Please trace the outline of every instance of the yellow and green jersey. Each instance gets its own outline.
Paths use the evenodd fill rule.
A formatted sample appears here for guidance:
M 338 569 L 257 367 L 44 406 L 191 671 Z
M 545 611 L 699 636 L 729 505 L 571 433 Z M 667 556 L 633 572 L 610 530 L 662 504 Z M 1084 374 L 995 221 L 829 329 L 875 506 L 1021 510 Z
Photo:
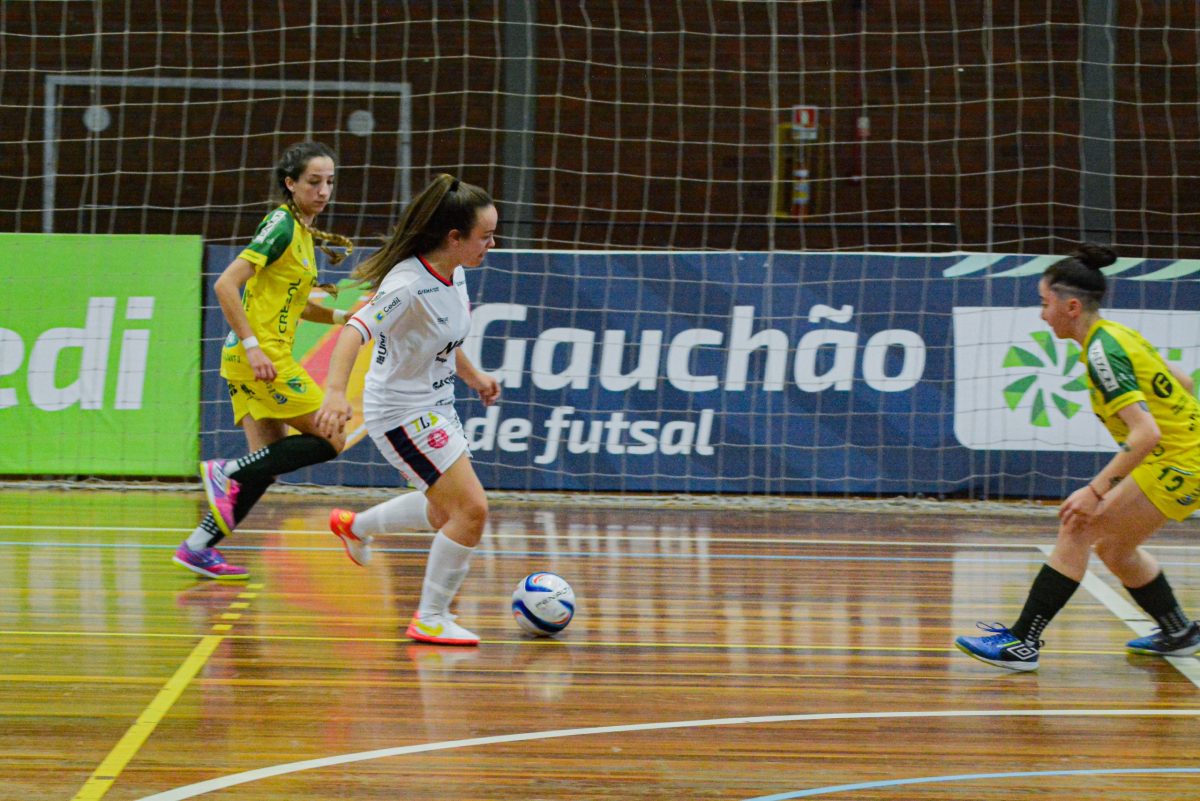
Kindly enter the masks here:
M 1087 376 L 1093 410 L 1118 443 L 1124 443 L 1129 433 L 1128 426 L 1117 416 L 1120 410 L 1134 403 L 1145 402 L 1161 432 L 1159 446 L 1147 460 L 1168 460 L 1181 456 L 1194 460 L 1200 445 L 1200 404 L 1172 375 L 1160 353 L 1135 330 L 1109 320 L 1099 319 L 1089 330 L 1084 343 L 1087 362 Z
M 259 225 L 253 240 L 238 256 L 255 265 L 255 275 L 248 280 L 243 291 L 243 307 L 262 350 L 278 367 L 293 358 L 292 352 L 296 330 L 318 276 L 313 239 L 310 233 L 297 222 L 285 204 L 268 214 Z M 253 377 L 253 372 L 246 361 L 245 352 L 235 334 L 231 331 L 223 348 L 221 375 L 227 378 L 244 379 Z

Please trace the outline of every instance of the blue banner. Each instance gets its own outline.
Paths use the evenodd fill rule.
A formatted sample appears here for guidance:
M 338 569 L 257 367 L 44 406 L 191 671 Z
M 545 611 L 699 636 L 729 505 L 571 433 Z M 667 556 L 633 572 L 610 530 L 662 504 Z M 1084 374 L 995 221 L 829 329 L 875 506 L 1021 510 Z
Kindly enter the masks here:
M 502 402 L 488 411 L 461 386 L 458 404 L 483 486 L 494 489 L 626 492 L 706 492 L 887 496 L 1057 497 L 1096 473 L 1110 456 L 1111 444 L 1092 417 L 1077 380 L 1082 367 L 1038 319 L 1037 280 L 1051 258 L 1022 256 L 759 253 L 629 253 L 492 251 L 485 267 L 467 272 L 475 319 L 466 354 L 503 383 Z M 1200 263 L 1124 260 L 1115 265 L 1105 315 L 1135 325 L 1186 373 L 1200 369 L 1200 292 L 1191 275 Z M 205 400 L 204 437 L 205 454 L 230 456 L 245 451 L 244 437 L 232 428 L 215 360 L 226 327 L 211 295 L 206 322 Z M 394 486 L 398 478 L 366 439 L 335 461 L 289 476 L 289 480 L 361 486 Z M 207 273 L 218 272 L 236 253 L 233 248 L 209 247 Z

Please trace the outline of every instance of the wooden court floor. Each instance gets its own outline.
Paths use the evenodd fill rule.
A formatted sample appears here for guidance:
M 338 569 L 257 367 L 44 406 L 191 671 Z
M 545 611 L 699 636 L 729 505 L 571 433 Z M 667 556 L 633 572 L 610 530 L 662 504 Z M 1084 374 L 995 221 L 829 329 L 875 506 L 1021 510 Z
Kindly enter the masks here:
M 353 565 L 324 526 L 330 505 L 365 505 L 355 498 L 270 494 L 223 550 L 253 571 L 245 585 L 199 581 L 170 563 L 171 552 L 197 519 L 203 498 L 195 492 L 0 490 L 0 798 L 16 801 L 209 799 L 216 801 L 394 800 L 793 799 L 1200 799 L 1200 660 L 1127 656 L 1122 643 L 1150 627 L 1100 565 L 1052 626 L 1038 674 L 1001 673 L 954 651 L 951 640 L 982 620 L 1012 623 L 1053 536 L 1053 517 L 949 514 L 915 509 L 886 513 L 497 506 L 457 607 L 462 621 L 484 637 L 477 650 L 413 645 L 401 636 L 419 589 L 428 534 L 384 537 L 368 570 Z M 579 602 L 577 617 L 557 640 L 523 637 L 508 614 L 509 593 L 524 574 L 539 569 L 556 571 L 573 583 Z M 1189 611 L 1200 615 L 1200 525 L 1186 522 L 1166 529 L 1153 546 Z

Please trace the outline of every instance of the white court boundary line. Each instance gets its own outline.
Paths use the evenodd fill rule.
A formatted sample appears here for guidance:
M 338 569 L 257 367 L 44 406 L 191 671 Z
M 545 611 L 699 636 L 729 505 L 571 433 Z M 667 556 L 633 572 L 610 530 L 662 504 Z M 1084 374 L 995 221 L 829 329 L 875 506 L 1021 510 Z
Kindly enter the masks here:
M 1124 598 L 1090 570 L 1087 570 L 1080 585 L 1140 637 L 1150 634 L 1155 627 L 1142 610 Z M 1181 674 L 1195 685 L 1200 688 L 1200 659 L 1189 657 L 1147 657 L 1164 659 L 1176 668 Z M 1043 545 L 1038 549 L 1048 556 L 1053 552 L 1053 546 Z
M 490 736 L 390 748 L 313 759 L 256 769 L 205 781 L 144 797 L 137 801 L 182 801 L 212 792 L 268 778 L 331 766 L 404 755 L 517 742 L 620 733 L 719 726 L 751 725 L 831 720 L 889 720 L 980 717 L 987 718 L 1016 717 L 1200 717 L 1200 709 L 1064 709 L 1054 710 L 963 710 L 803 714 L 676 721 L 564 729 Z
M 905 548 L 1011 550 L 1026 550 L 1037 547 L 1048 553 L 1046 548 L 1026 542 L 946 542 L 915 540 L 859 540 L 804 537 L 778 537 L 664 536 L 632 534 L 625 535 L 598 531 L 601 525 L 597 524 L 597 532 L 606 540 L 637 542 L 684 543 L 702 541 L 708 543 L 825 545 L 836 545 L 890 549 Z M 73 527 L 77 531 L 186 534 L 192 532 L 191 528 L 185 528 L 89 525 Z M 292 529 L 282 532 L 278 529 L 238 528 L 238 534 L 261 535 L 329 535 L 328 529 Z M 31 531 L 63 531 L 63 525 L 34 525 L 0 524 L 0 531 L 12 530 Z M 1151 544 L 1142 546 L 1151 551 L 1200 551 L 1200 544 Z M 492 531 L 485 534 L 485 540 L 535 539 L 547 537 L 541 533 L 512 534 Z M 426 539 L 433 536 L 434 532 L 392 532 L 375 535 L 379 539 Z M 592 531 L 558 531 L 553 539 L 562 540 L 591 537 Z M 223 547 L 237 549 L 237 545 L 227 545 Z

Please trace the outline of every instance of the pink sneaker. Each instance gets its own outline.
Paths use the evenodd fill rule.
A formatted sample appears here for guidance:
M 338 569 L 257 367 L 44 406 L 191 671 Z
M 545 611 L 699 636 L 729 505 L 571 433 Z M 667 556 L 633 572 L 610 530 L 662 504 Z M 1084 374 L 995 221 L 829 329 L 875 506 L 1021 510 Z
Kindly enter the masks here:
M 220 552 L 214 548 L 206 548 L 199 551 L 193 551 L 184 542 L 178 548 L 173 558 L 174 562 L 191 571 L 207 578 L 218 580 L 247 580 L 248 572 L 245 568 L 229 564 Z
M 369 536 L 361 538 L 353 533 L 352 528 L 356 513 L 350 511 L 334 508 L 330 514 L 329 525 L 332 532 L 340 538 L 349 558 L 360 566 L 365 566 L 370 562 L 371 556 L 370 546 L 374 538 Z
M 225 536 L 231 536 L 236 524 L 234 513 L 234 506 L 241 487 L 238 482 L 228 477 L 224 471 L 227 461 L 218 459 L 201 462 L 200 473 L 211 512 L 219 528 Z

